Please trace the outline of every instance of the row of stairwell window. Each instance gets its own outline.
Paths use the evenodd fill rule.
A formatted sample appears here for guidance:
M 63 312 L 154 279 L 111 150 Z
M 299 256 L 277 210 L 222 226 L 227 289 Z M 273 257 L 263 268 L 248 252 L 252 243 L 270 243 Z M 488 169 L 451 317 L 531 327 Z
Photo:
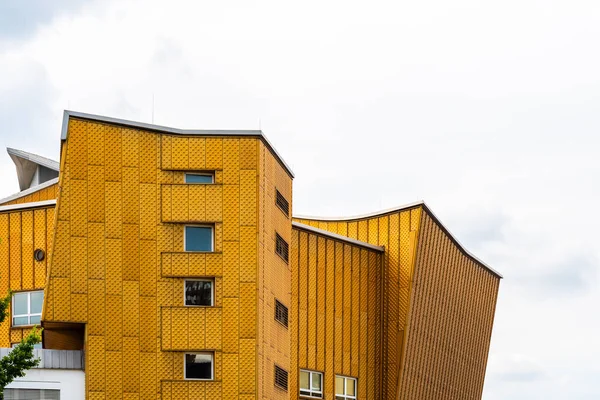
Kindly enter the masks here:
M 188 307 L 210 307 L 214 306 L 214 279 L 206 279 L 186 279 L 184 282 L 184 305 Z M 214 352 L 193 352 L 195 353 L 184 353 L 184 379 L 189 380 L 214 380 Z M 184 228 L 184 251 L 189 252 L 214 252 L 214 225 L 186 225 Z M 185 173 L 185 184 L 214 184 L 214 173 Z

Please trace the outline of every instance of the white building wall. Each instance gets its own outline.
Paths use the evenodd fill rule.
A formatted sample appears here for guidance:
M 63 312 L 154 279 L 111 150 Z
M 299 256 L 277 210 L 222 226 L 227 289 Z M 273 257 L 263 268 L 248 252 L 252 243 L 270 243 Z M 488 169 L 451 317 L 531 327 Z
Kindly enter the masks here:
M 27 372 L 25 377 L 16 379 L 6 388 L 25 389 L 60 389 L 60 400 L 80 400 L 85 399 L 85 375 L 84 371 L 80 370 L 52 369 L 32 369 Z

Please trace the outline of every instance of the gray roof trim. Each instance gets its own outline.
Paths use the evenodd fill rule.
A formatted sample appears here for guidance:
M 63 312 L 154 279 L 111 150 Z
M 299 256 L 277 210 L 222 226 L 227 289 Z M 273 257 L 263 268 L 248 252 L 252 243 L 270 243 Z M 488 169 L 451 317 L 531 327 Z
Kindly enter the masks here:
M 369 218 L 377 216 L 381 216 L 408 209 L 413 208 L 420 206 L 425 205 L 424 201 L 419 201 L 410 203 L 396 207 L 386 209 L 379 211 L 355 216 L 345 217 L 323 217 L 313 216 L 297 215 L 293 215 L 293 218 L 298 219 L 305 219 L 323 221 L 351 221 Z
M 59 171 L 60 166 L 58 162 L 39 155 L 27 152 L 22 150 L 11 148 L 6 148 L 9 155 L 18 157 L 27 160 L 55 171 Z
M 9 205 L 4 206 L 0 206 L 0 212 L 11 211 L 24 209 L 41 208 L 39 207 L 56 206 L 56 200 L 44 200 L 46 201 L 32 202 Z
M 63 118 L 61 140 L 66 140 L 68 135 L 68 123 L 70 118 L 76 118 L 97 121 L 112 124 L 143 129 L 163 133 L 179 135 L 219 136 L 244 136 L 259 137 L 275 156 L 291 178 L 295 178 L 293 172 L 276 150 L 261 130 L 208 130 L 186 129 L 181 129 L 134 121 L 127 120 L 110 117 L 65 110 Z
M 0 200 L 0 204 L 15 200 L 51 186 L 58 183 L 59 178 L 55 178 L 25 190 L 6 197 Z
M 344 236 L 328 231 L 317 228 L 304 224 L 296 222 L 292 222 L 292 227 L 297 229 L 306 231 L 330 238 L 336 240 L 363 247 L 372 250 L 380 252 L 384 252 L 385 248 L 381 246 L 377 246 Z
M 349 217 L 322 217 L 302 216 L 294 215 L 293 218 L 300 219 L 304 219 L 320 221 L 352 221 L 375 217 L 382 216 L 396 212 L 418 207 L 421 206 L 430 216 L 434 221 L 448 236 L 465 256 L 467 256 L 497 277 L 501 279 L 504 277 L 501 274 L 467 250 L 441 221 L 431 210 L 424 201 L 418 201 L 412 203 L 371 213 Z

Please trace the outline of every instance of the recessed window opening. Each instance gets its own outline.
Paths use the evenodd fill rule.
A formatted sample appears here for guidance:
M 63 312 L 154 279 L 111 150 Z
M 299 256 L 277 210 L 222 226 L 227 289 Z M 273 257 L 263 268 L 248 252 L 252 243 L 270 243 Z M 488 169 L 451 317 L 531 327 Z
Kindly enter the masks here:
M 285 197 L 277 190 L 276 191 L 276 203 L 279 208 L 283 211 L 287 218 L 288 216 L 289 218 L 289 203 Z
M 275 249 L 277 254 L 282 257 L 285 262 L 287 263 L 289 259 L 289 248 L 288 244 L 280 235 L 276 233 L 276 247 Z
M 188 184 L 210 184 L 214 183 L 214 173 L 186 173 L 185 176 L 185 183 Z
M 43 302 L 43 291 L 34 291 L 30 292 L 21 292 L 13 294 L 12 301 L 12 326 L 23 326 L 39 324 L 41 319 L 42 306 Z
M 184 300 L 186 306 L 213 306 L 214 283 L 212 280 L 205 279 L 201 280 L 185 280 L 185 287 Z
M 323 398 L 322 387 L 322 373 L 313 371 L 305 370 L 300 370 L 300 395 L 306 397 L 319 398 Z
M 184 379 L 207 380 L 213 380 L 214 360 L 214 353 L 186 353 L 184 356 Z
M 338 400 L 352 399 L 356 399 L 356 379 L 351 377 L 337 376 L 336 374 L 335 389 L 335 399 Z
M 214 245 L 214 226 L 184 226 L 184 247 L 185 251 L 196 252 L 212 252 Z
M 282 303 L 277 300 L 276 299 L 275 308 L 275 319 L 287 328 L 288 326 L 288 308 L 282 304 Z

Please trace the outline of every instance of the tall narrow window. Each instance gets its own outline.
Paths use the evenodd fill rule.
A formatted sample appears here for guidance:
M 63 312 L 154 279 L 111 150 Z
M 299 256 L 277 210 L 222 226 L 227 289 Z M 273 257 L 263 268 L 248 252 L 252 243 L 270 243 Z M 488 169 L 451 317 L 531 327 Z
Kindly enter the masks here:
M 186 306 L 213 306 L 213 280 L 185 280 L 185 290 L 184 297 Z
M 214 356 L 213 353 L 186 353 L 184 358 L 185 366 L 185 379 L 212 380 L 213 376 L 214 364 L 213 360 Z
M 288 244 L 280 235 L 276 233 L 276 252 L 287 264 L 289 257 L 289 248 Z
M 283 195 L 277 190 L 276 191 L 276 203 L 278 207 L 282 210 L 287 217 L 289 217 L 289 203 Z
M 185 251 L 209 252 L 213 251 L 213 226 L 184 226 L 184 235 Z
M 282 368 L 276 365 L 275 366 L 275 385 L 282 389 L 287 391 L 288 385 L 288 372 Z
M 287 328 L 288 326 L 288 308 L 281 303 L 277 300 L 276 299 L 275 310 L 275 319 Z
M 35 291 L 31 292 L 25 292 L 15 293 L 12 298 L 12 326 L 22 326 L 39 324 L 41 319 L 42 306 L 43 302 L 43 291 Z
M 186 173 L 185 176 L 185 183 L 190 184 L 210 184 L 214 183 L 214 174 L 212 173 Z
M 300 395 L 304 397 L 321 398 L 323 397 L 322 386 L 322 373 L 318 372 L 305 370 L 300 370 Z
M 352 399 L 356 399 L 356 379 L 351 377 L 337 376 L 336 374 L 335 380 L 336 378 L 335 385 L 335 399 L 338 400 Z

